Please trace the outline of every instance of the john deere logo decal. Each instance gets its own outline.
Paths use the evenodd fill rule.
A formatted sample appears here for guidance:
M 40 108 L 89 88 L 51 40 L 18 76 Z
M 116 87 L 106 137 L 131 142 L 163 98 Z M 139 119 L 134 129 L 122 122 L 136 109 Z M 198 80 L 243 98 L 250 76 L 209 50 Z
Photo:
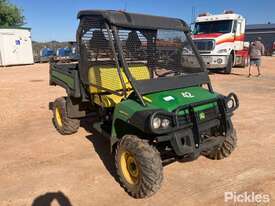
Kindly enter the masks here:
M 181 93 L 183 97 L 188 98 L 193 98 L 194 96 L 189 92 L 183 92 Z
M 201 112 L 199 115 L 200 120 L 204 120 L 206 117 L 204 112 Z

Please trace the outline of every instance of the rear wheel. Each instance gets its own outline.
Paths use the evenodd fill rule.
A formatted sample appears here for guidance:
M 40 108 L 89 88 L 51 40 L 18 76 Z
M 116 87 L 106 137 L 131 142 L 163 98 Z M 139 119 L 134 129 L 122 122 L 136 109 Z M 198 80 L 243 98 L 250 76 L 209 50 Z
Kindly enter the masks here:
M 163 178 L 163 171 L 162 162 L 158 150 L 146 141 L 141 139 L 136 136 L 132 135 L 125 135 L 120 141 L 117 147 L 116 151 L 115 160 L 117 172 L 121 186 L 132 196 L 135 198 L 143 198 L 148 197 L 152 195 L 158 191 L 161 185 Z
M 207 154 L 205 154 L 206 157 L 210 159 L 217 160 L 223 159 L 227 157 L 233 152 L 237 145 L 237 137 L 235 129 L 233 129 L 231 133 L 232 134 L 227 135 L 223 143 L 220 147 L 216 148 L 212 151 Z
M 67 135 L 75 133 L 78 129 L 80 125 L 80 121 L 77 119 L 72 119 L 68 117 L 67 112 L 66 103 L 66 99 L 63 97 L 59 97 L 61 98 L 56 99 L 53 105 L 52 112 L 53 110 L 53 121 L 54 125 L 58 132 L 62 134 L 63 135 Z
M 233 64 L 233 57 L 231 54 L 228 58 L 228 62 L 226 67 L 224 71 L 225 74 L 230 74 L 232 70 Z

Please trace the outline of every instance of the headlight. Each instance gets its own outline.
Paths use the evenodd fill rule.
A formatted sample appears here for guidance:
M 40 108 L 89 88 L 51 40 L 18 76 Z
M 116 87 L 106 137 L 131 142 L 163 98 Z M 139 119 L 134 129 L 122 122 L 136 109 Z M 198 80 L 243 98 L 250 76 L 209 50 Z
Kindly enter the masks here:
M 170 121 L 167 119 L 163 119 L 161 122 L 161 127 L 164 128 L 168 128 L 170 124 Z
M 232 112 L 238 108 L 239 106 L 239 101 L 236 95 L 237 94 L 231 93 L 226 97 L 225 105 L 227 110 L 227 112 Z
M 152 124 L 153 128 L 156 129 L 160 128 L 161 124 L 161 119 L 157 117 L 155 117 L 154 119 L 153 117 Z
M 227 108 L 230 109 L 232 109 L 234 107 L 234 103 L 233 99 L 231 99 L 228 101 L 227 101 L 226 105 L 227 103 Z
M 171 121 L 169 119 L 165 118 L 161 119 L 163 118 L 158 117 L 154 117 L 152 120 L 152 128 L 155 129 L 166 129 L 171 125 Z
M 216 52 L 220 54 L 223 53 L 227 53 L 227 49 L 221 49 Z

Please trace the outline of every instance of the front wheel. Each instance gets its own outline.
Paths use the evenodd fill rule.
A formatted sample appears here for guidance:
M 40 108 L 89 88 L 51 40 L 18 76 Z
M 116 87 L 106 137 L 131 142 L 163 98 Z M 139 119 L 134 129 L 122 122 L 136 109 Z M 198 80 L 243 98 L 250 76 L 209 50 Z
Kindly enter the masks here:
M 223 143 L 220 147 L 216 148 L 212 151 L 207 154 L 205 154 L 205 157 L 215 160 L 219 160 L 223 159 L 227 157 L 233 152 L 237 145 L 237 137 L 235 129 L 233 129 L 231 133 L 227 135 Z
M 119 179 L 121 185 L 132 197 L 137 198 L 143 198 L 151 196 L 159 190 L 163 179 L 163 171 L 162 162 L 158 150 L 153 146 L 148 143 L 148 141 L 140 139 L 136 136 L 132 135 L 125 135 L 118 144 L 116 151 L 115 160 L 116 168 Z
M 233 64 L 233 57 L 231 54 L 228 58 L 228 62 L 226 67 L 224 71 L 225 74 L 230 74 L 232 70 Z

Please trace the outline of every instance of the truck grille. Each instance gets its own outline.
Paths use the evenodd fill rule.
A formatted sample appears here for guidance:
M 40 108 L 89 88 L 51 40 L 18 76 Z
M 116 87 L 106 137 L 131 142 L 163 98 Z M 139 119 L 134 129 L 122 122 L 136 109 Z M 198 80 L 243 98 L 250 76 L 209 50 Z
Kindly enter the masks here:
M 214 49 L 214 40 L 206 40 L 202 39 L 200 40 L 194 40 L 194 43 L 198 50 L 201 51 L 210 51 Z

